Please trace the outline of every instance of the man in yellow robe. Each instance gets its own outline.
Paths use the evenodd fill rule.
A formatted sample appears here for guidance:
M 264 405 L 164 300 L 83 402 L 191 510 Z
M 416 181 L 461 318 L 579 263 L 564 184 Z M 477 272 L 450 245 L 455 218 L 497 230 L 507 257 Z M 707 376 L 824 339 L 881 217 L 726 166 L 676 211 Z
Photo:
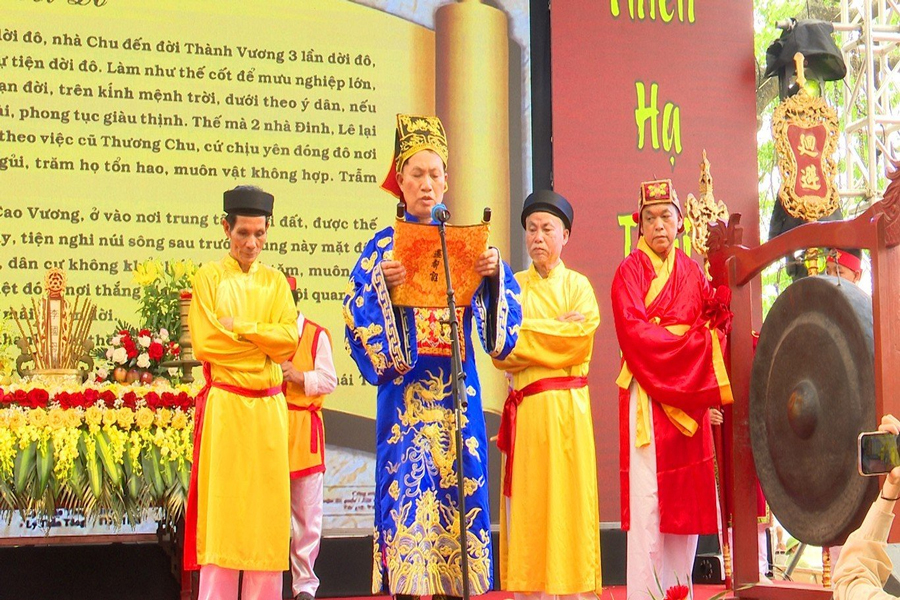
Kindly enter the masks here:
M 593 345 L 593 335 L 600 322 L 598 303 L 587 277 L 566 268 L 559 257 L 569 238 L 573 217 L 572 207 L 562 196 L 550 191 L 537 191 L 526 198 L 521 219 L 526 232 L 526 245 L 533 265 L 515 276 L 521 288 L 523 319 L 517 344 L 505 360 L 494 360 L 495 366 L 512 374 L 512 390 L 504 408 L 498 444 L 505 455 L 500 525 L 502 589 L 516 592 L 516 599 L 545 597 L 592 598 L 601 594 L 599 518 L 594 435 L 587 378 Z
M 297 314 L 285 276 L 256 260 L 264 245 L 272 212 L 273 196 L 255 187 L 241 186 L 224 193 L 224 231 L 230 242 L 230 253 L 220 261 L 204 264 L 195 276 L 189 322 L 196 357 L 203 362 L 206 387 L 198 397 L 195 412 L 195 451 L 186 517 L 185 567 L 200 570 L 199 599 L 238 598 L 239 575 L 243 570 L 242 598 L 281 599 L 283 571 L 288 568 L 287 548 L 290 542 L 290 509 L 287 408 L 282 391 L 282 362 L 290 358 L 298 345 Z

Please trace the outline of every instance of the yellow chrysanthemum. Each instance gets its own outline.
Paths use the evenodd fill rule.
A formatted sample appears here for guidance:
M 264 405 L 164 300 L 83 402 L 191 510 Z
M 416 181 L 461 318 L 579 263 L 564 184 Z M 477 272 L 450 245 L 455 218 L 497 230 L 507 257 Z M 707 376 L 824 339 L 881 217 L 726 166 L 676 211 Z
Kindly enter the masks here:
M 157 416 L 156 420 L 158 427 L 167 427 L 172 419 L 172 412 L 170 409 L 162 408 L 157 412 Z
M 64 410 L 58 407 L 50 410 L 48 416 L 48 424 L 51 429 L 54 430 L 62 428 L 66 426 L 66 416 Z
M 44 428 L 47 424 L 48 416 L 46 411 L 41 408 L 37 408 L 29 411 L 28 416 L 28 420 L 29 424 L 37 428 Z
M 175 412 L 174 416 L 172 418 L 171 424 L 172 428 L 177 429 L 184 429 L 187 425 L 188 422 L 187 415 L 183 412 L 179 410 Z
M 10 430 L 15 431 L 21 428 L 26 424 L 26 419 L 24 414 L 22 411 L 14 409 L 10 409 L 8 415 L 8 425 Z
M 154 420 L 154 416 L 153 411 L 146 407 L 141 407 L 138 411 L 136 415 L 136 423 L 139 429 L 147 429 L 152 426 Z
M 108 408 L 109 409 L 103 409 L 103 416 L 102 420 L 104 425 L 108 427 L 116 423 L 118 416 L 117 410 Z
M 76 409 L 67 409 L 65 412 L 66 422 L 66 426 L 70 428 L 76 428 L 80 427 L 81 423 L 81 416 L 80 412 Z
M 86 409 L 84 417 L 84 421 L 90 426 L 99 426 L 103 419 L 103 411 L 99 408 L 95 406 L 91 406 Z
M 130 429 L 134 421 L 135 414 L 130 408 L 126 407 L 122 407 L 116 411 L 117 413 L 117 422 L 120 428 L 124 430 Z

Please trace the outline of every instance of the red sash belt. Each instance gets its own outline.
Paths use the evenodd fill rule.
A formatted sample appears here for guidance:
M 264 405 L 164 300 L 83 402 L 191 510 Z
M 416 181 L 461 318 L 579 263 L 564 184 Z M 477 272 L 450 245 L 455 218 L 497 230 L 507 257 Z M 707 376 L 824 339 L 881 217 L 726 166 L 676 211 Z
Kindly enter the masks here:
M 261 398 L 273 396 L 282 393 L 282 386 L 276 386 L 264 389 L 256 390 L 219 382 L 212 382 L 211 387 L 223 390 L 240 396 L 252 398 Z
M 548 391 L 584 388 L 589 383 L 586 376 L 566 376 L 540 379 L 519 390 L 511 390 L 505 402 L 501 418 L 500 427 L 497 438 L 497 445 L 501 452 L 507 455 L 503 490 L 503 494 L 507 497 L 511 496 L 514 450 L 515 446 L 517 409 L 525 397 Z
M 311 415 L 311 429 L 310 452 L 317 455 L 319 451 L 319 445 L 324 442 L 324 428 L 320 413 L 322 408 L 312 405 L 304 407 L 294 405 L 289 403 L 288 409 L 294 411 L 308 411 Z
M 206 383 L 195 398 L 194 421 L 194 437 L 193 458 L 189 491 L 187 501 L 185 518 L 184 563 L 185 570 L 198 570 L 196 545 L 197 529 L 197 489 L 198 467 L 201 441 L 203 418 L 205 410 L 205 405 L 210 389 L 214 387 L 243 397 L 258 398 L 270 397 L 281 393 L 281 386 L 277 386 L 259 390 L 250 389 L 224 383 L 212 381 L 210 363 L 203 362 L 203 374 Z

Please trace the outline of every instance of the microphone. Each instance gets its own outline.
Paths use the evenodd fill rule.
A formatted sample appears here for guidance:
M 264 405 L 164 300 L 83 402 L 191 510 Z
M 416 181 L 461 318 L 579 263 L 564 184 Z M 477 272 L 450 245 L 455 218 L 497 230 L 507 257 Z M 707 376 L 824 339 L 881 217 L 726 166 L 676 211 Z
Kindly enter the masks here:
M 434 206 L 431 211 L 431 219 L 440 223 L 445 223 L 449 221 L 451 214 L 449 210 L 445 204 L 439 203 Z

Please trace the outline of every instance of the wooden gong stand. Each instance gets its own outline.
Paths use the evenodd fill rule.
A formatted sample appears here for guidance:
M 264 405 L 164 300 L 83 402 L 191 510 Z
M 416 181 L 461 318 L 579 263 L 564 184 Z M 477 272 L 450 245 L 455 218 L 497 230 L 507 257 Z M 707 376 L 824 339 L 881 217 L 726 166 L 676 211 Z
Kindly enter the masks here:
M 900 417 L 900 271 L 900 178 L 895 178 L 886 191 L 885 198 L 853 220 L 809 223 L 802 225 L 752 249 L 741 245 L 742 231 L 739 214 L 734 214 L 727 225 L 721 221 L 711 226 L 709 260 L 713 283 L 727 283 L 732 291 L 733 326 L 729 345 L 731 382 L 735 401 L 732 410 L 731 428 L 724 433 L 731 438 L 733 448 L 728 488 L 733 500 L 733 563 L 732 592 L 734 598 L 768 600 L 829 600 L 833 592 L 821 586 L 778 581 L 770 585 L 759 585 L 758 565 L 756 472 L 752 459 L 749 423 L 750 378 L 753 358 L 752 321 L 754 306 L 761 296 L 758 276 L 764 268 L 791 252 L 809 248 L 833 247 L 869 249 L 872 261 L 876 416 L 890 413 Z M 889 540 L 900 539 L 893 531 Z

